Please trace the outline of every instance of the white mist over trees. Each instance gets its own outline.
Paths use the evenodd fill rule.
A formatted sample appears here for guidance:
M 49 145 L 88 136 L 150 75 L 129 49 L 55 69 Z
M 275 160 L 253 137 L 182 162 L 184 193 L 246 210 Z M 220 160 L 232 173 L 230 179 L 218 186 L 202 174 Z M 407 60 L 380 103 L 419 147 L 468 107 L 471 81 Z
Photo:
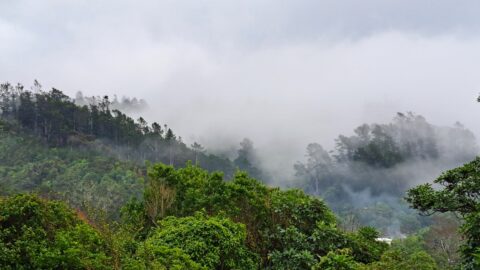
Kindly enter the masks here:
M 109 101 L 109 106 L 113 109 L 122 111 L 128 113 L 138 113 L 148 109 L 148 103 L 143 99 L 138 99 L 135 97 L 131 98 L 123 96 L 119 101 L 117 95 L 113 95 L 113 100 Z M 74 103 L 79 106 L 90 105 L 97 105 L 103 101 L 105 97 L 108 99 L 108 96 L 103 97 L 104 98 L 97 96 L 93 96 L 89 97 L 84 95 L 81 91 L 78 91 L 75 96 Z
M 296 175 L 302 179 L 306 190 L 314 194 L 320 195 L 324 193 L 317 187 L 330 187 L 334 186 L 343 193 L 347 187 L 354 192 L 368 190 L 374 195 L 386 194 L 399 195 L 414 184 L 431 179 L 421 179 L 430 173 L 434 177 L 438 172 L 456 166 L 472 159 L 478 154 L 479 150 L 473 133 L 458 123 L 451 127 L 441 127 L 428 123 L 424 117 L 411 113 L 398 113 L 390 124 L 364 124 L 356 128 L 352 136 L 340 135 L 336 140 L 336 149 L 329 153 L 316 143 L 307 145 L 306 162 L 297 162 L 295 166 Z
M 449 127 L 436 126 L 428 122 L 424 117 L 411 113 L 399 113 L 389 124 L 364 124 L 356 128 L 351 136 L 340 135 L 336 140 L 335 150 L 328 151 L 315 142 L 307 146 L 305 160 L 294 165 L 295 173 L 294 185 L 302 188 L 308 193 L 323 197 L 332 208 L 341 217 L 344 228 L 350 229 L 363 225 L 370 225 L 380 229 L 384 235 L 392 237 L 404 237 L 429 223 L 428 219 L 417 216 L 402 199 L 407 189 L 421 183 L 425 183 L 434 179 L 444 171 L 458 166 L 473 159 L 480 152 L 475 137 L 472 132 L 459 123 Z

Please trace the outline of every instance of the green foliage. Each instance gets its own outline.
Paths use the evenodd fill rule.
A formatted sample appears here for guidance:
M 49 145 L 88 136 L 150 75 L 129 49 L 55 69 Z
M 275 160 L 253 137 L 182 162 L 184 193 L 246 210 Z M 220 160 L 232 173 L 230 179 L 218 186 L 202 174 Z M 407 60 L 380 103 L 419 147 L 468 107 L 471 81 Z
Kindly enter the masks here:
M 74 212 L 66 207 L 63 203 L 46 201 L 33 195 L 18 195 L 0 200 L 0 265 L 2 269 L 109 269 L 110 259 L 106 252 L 107 248 L 98 233 L 87 224 L 77 218 Z
M 216 217 L 207 217 L 198 211 L 194 216 L 181 218 L 172 217 L 168 217 L 159 222 L 158 227 L 153 232 L 151 236 L 144 242 L 147 247 L 166 246 L 172 248 L 179 248 L 189 255 L 192 259 L 208 269 L 254 269 L 258 266 L 258 261 L 253 253 L 249 251 L 245 245 L 246 233 L 244 225 L 235 223 L 226 218 Z
M 357 127 L 350 136 L 340 135 L 336 141 L 336 148 L 330 151 L 315 143 L 307 144 L 305 161 L 293 165 L 297 179 L 295 186 L 300 187 L 308 193 L 321 196 L 328 204 L 344 221 L 348 219 L 348 230 L 354 230 L 360 226 L 374 226 L 386 236 L 394 233 L 388 230 L 399 225 L 402 233 L 413 233 L 429 224 L 428 218 L 421 218 L 400 200 L 410 185 L 412 179 L 421 179 L 426 171 L 433 171 L 443 168 L 447 169 L 472 159 L 477 155 L 478 149 L 473 133 L 458 123 L 451 127 L 436 126 L 426 121 L 424 117 L 411 113 L 398 113 L 390 123 L 380 124 L 364 124 Z
M 437 128 L 426 121 L 424 117 L 410 113 L 404 114 L 399 112 L 390 124 L 377 124 L 369 125 L 365 124 L 358 127 L 354 130 L 355 135 L 349 137 L 341 135 L 337 140 L 337 149 L 338 153 L 336 157 L 338 161 L 355 161 L 364 163 L 375 167 L 388 168 L 409 159 L 419 158 L 423 159 L 432 158 L 437 158 L 439 154 L 437 137 L 439 136 Z
M 358 263 L 354 261 L 353 257 L 351 257 L 349 249 L 342 249 L 335 252 L 331 251 L 325 256 L 321 258 L 320 262 L 313 267 L 314 270 L 354 270 L 358 269 L 359 265 Z
M 175 191 L 175 199 L 167 213 L 182 217 L 191 215 L 198 211 L 202 210 L 211 215 L 222 214 L 237 222 L 245 224 L 247 231 L 247 246 L 262 257 L 264 264 L 268 264 L 270 258 L 280 258 L 280 254 L 288 251 L 280 239 L 284 238 L 284 232 L 293 229 L 304 235 L 309 236 L 315 231 L 317 222 L 321 221 L 327 224 L 335 224 L 335 218 L 332 212 L 328 209 L 323 201 L 312 197 L 299 190 L 282 191 L 278 189 L 269 188 L 242 172 L 236 173 L 231 181 L 225 182 L 220 173 L 210 173 L 195 166 L 188 165 L 187 167 L 175 170 L 170 166 L 156 164 L 149 169 L 149 182 L 161 182 L 166 184 L 170 189 Z
M 347 234 L 336 228 L 336 218 L 323 201 L 307 195 L 299 190 L 289 190 L 283 191 L 277 188 L 269 188 L 242 172 L 238 172 L 231 181 L 225 182 L 220 173 L 210 173 L 191 164 L 184 168 L 175 169 L 171 166 L 157 164 L 150 167 L 148 171 L 148 178 L 144 201 L 132 201 L 123 208 L 124 220 L 129 224 L 137 224 L 147 229 L 137 233 L 138 239 L 142 239 L 152 231 L 157 235 L 162 234 L 164 241 L 169 238 L 166 234 L 172 235 L 173 231 L 168 232 L 163 229 L 161 224 L 176 224 L 171 228 L 181 228 L 183 225 L 172 222 L 194 222 L 189 218 L 200 210 L 209 215 L 221 215 L 244 225 L 246 230 L 245 239 L 246 247 L 261 258 L 263 267 L 274 269 L 309 269 L 317 262 L 317 258 L 337 249 L 346 248 L 352 249 L 354 258 L 360 262 L 370 262 L 380 258 L 387 245 L 374 240 L 379 234 L 371 228 L 363 228 L 357 233 Z M 151 215 L 152 211 L 158 213 L 163 211 L 153 211 L 152 207 L 160 207 L 161 203 L 153 203 L 150 198 L 157 198 L 156 202 L 165 202 L 167 198 L 175 198 L 164 210 L 164 215 Z M 169 247 L 179 247 L 192 257 L 195 261 L 200 262 L 184 246 L 173 245 Z M 178 244 L 189 242 L 182 238 Z M 167 245 L 163 241 L 157 245 Z M 155 216 L 158 220 L 151 220 Z
M 207 155 L 198 144 L 190 148 L 166 125 L 162 126 L 157 123 L 149 124 L 141 117 L 136 121 L 112 106 L 118 105 L 118 101 L 110 101 L 108 96 L 84 99 L 81 95 L 76 98 L 80 100 L 74 100 L 67 96 L 61 91 L 54 88 L 50 91 L 43 91 L 41 85 L 35 80 L 34 91 L 27 90 L 21 85 L 13 86 L 8 83 L 0 84 L 0 119 L 11 124 L 13 130 L 30 134 L 35 136 L 48 145 L 55 147 L 63 147 L 67 146 L 84 147 L 101 151 L 107 155 L 141 164 L 146 160 L 154 162 L 162 162 L 172 165 L 182 166 L 190 160 L 210 170 L 223 170 L 229 177 L 234 173 L 235 165 L 230 160 L 213 155 Z
M 381 257 L 379 261 L 366 266 L 361 269 L 376 270 L 401 270 L 405 269 L 420 270 L 433 270 L 437 269 L 434 259 L 427 253 L 423 250 L 422 245 L 418 237 L 413 236 L 405 239 L 393 242 L 391 247 Z
M 439 189 L 434 189 L 431 184 L 424 184 L 416 187 L 408 191 L 407 200 L 413 207 L 426 214 L 430 214 L 436 212 L 452 212 L 457 213 L 464 217 L 464 223 L 462 230 L 466 237 L 466 242 L 462 248 L 462 252 L 464 261 L 463 264 L 466 269 L 476 269 L 478 266 L 473 255 L 480 246 L 480 230 L 478 224 L 480 224 L 480 203 L 477 198 L 480 196 L 480 157 L 464 166 L 445 172 L 433 182 L 443 188 Z
M 373 270 L 401 270 L 405 269 L 420 270 L 433 270 L 437 269 L 434 260 L 426 252 L 422 251 L 416 252 L 412 254 L 408 255 L 398 250 L 392 250 L 386 252 L 381 258 L 380 262 L 375 263 L 370 266 L 366 267 L 366 269 Z
M 274 217 L 274 223 L 279 224 L 285 228 L 292 225 L 298 228 L 303 232 L 310 234 L 315 230 L 317 221 L 321 221 L 325 224 L 335 224 L 335 217 L 323 201 L 311 198 L 313 197 L 307 195 L 302 191 L 295 189 L 283 191 L 276 189 L 272 191 L 271 200 L 271 206 L 273 210 Z
M 255 150 L 252 141 L 246 138 L 239 143 L 241 147 L 238 151 L 238 157 L 233 161 L 236 167 L 241 170 L 246 171 L 253 177 L 259 179 L 264 179 L 265 181 L 265 176 L 260 169 L 258 169 L 260 162 L 258 158 Z
M 350 248 L 353 252 L 353 255 L 357 261 L 367 263 L 379 260 L 381 256 L 388 248 L 386 243 L 380 242 L 376 240 L 379 236 L 379 232 L 372 227 L 362 227 L 355 233 L 349 235 L 352 240 L 353 244 Z
M 404 240 L 402 249 L 396 244 L 391 248 L 375 240 L 380 235 L 374 228 L 351 226 L 348 232 L 340 229 L 333 213 L 322 200 L 297 189 L 283 190 L 266 186 L 256 179 L 266 175 L 258 169 L 260 165 L 251 141 L 243 140 L 235 162 L 205 152 L 203 147 L 195 142 L 190 149 L 170 128 L 154 123 L 150 125 L 141 117 L 136 121 L 112 107 L 109 97 L 91 99 L 80 106 L 56 88 L 46 93 L 37 82 L 34 92 L 24 90 L 22 85 L 0 84 L 0 195 L 34 191 L 51 199 L 62 199 L 76 209 L 88 210 L 77 214 L 62 203 L 44 200 L 32 195 L 14 196 L 0 200 L 0 268 L 5 269 L 331 269 L 387 269 L 400 265 L 406 269 L 432 269 L 431 258 L 417 245 Z M 337 155 L 332 156 L 318 144 L 308 145 L 308 163 L 296 166 L 298 175 L 306 180 L 308 192 L 336 199 L 347 198 L 338 208 L 348 205 L 348 192 L 343 186 L 351 175 L 342 175 L 342 166 L 355 166 L 354 176 L 378 184 L 378 178 L 384 179 L 389 169 L 412 157 L 420 159 L 436 157 L 436 145 L 422 136 L 413 141 L 401 142 L 402 137 L 411 130 L 405 126 L 421 127 L 422 134 L 431 134 L 432 128 L 422 117 L 400 116 L 393 125 L 373 125 L 359 127 L 353 137 L 339 137 Z M 364 207 L 365 219 L 380 217 L 374 224 L 392 225 L 388 221 L 401 216 L 396 208 L 380 203 L 372 207 Z M 478 235 L 478 216 L 469 215 L 464 230 L 470 235 Z M 422 225 L 417 219 L 407 219 L 402 222 L 405 230 L 414 231 Z M 472 246 L 470 263 L 475 267 L 479 250 Z M 144 160 L 169 163 L 143 167 Z M 368 178 L 379 170 L 385 174 L 380 177 Z M 375 185 L 374 193 L 382 190 L 383 186 Z M 247 171 L 234 173 L 235 167 Z M 402 190 L 402 186 L 394 186 L 394 191 Z M 354 191 L 364 188 L 353 186 Z M 224 173 L 210 171 L 221 169 Z
M 312 236 L 314 247 L 317 254 L 322 255 L 328 254 L 328 252 L 343 249 L 349 249 L 352 255 L 357 262 L 368 263 L 378 260 L 388 246 L 384 243 L 376 241 L 378 234 L 373 228 L 365 227 L 367 228 L 361 228 L 358 232 L 347 234 L 335 227 L 318 222 L 317 227 Z
M 7 268 L 50 268 L 54 265 L 60 265 L 64 268 L 171 269 L 309 269 L 318 264 L 321 256 L 330 260 L 320 265 L 334 265 L 341 262 L 367 263 L 379 259 L 386 246 L 374 240 L 379 234 L 371 228 L 363 228 L 355 233 L 345 233 L 337 228 L 334 216 L 321 200 L 306 195 L 298 190 L 282 191 L 276 188 L 269 188 L 244 173 L 238 172 L 232 181 L 226 183 L 218 173 L 211 173 L 191 165 L 181 169 L 175 169 L 171 166 L 158 164 L 149 168 L 148 178 L 143 201 L 133 198 L 122 208 L 120 223 L 110 222 L 98 215 L 90 216 L 93 227 L 79 220 L 74 212 L 61 203 L 45 201 L 30 195 L 18 195 L 2 201 L 0 220 L 3 251 L 1 261 Z M 334 252 L 347 248 L 352 252 L 346 259 Z M 27 253 L 26 261 L 17 259 Z
M 8 187 L 8 191 L 4 190 L 5 194 L 11 194 L 19 192 L 37 192 L 49 197 L 62 199 L 68 202 L 72 207 L 84 209 L 91 207 L 104 210 L 109 213 L 111 217 L 116 217 L 120 206 L 124 204 L 130 197 L 140 197 L 143 186 L 142 170 L 135 166 L 126 162 L 121 162 L 113 158 L 106 157 L 95 151 L 86 149 L 52 148 L 43 145 L 34 138 L 27 136 L 16 136 L 11 133 L 0 133 L 0 184 Z
M 134 258 L 128 258 L 124 260 L 123 269 L 129 269 L 133 270 L 140 269 L 147 269 L 164 270 L 168 269 L 175 270 L 189 269 L 194 270 L 205 270 L 208 268 L 200 266 L 200 265 L 191 259 L 192 258 L 179 248 L 173 248 L 155 243 L 149 242 L 141 244 L 137 253 Z
M 281 249 L 272 251 L 269 255 L 270 269 L 309 269 L 317 262 L 316 257 L 313 253 L 313 247 L 307 235 L 301 232 L 295 226 L 291 226 L 285 229 L 279 228 L 276 234 L 272 235 L 272 239 L 270 241 L 278 243 Z

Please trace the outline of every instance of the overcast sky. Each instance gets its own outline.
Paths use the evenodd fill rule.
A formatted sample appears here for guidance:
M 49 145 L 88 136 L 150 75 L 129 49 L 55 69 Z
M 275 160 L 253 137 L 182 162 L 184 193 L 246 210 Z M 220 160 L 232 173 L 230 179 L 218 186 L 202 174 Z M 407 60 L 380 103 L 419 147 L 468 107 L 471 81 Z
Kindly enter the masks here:
M 133 96 L 146 99 L 152 109 L 146 113 L 149 120 L 168 124 L 188 142 L 196 140 L 212 148 L 218 147 L 221 142 L 237 143 L 244 137 L 250 137 L 272 166 L 291 167 L 291 163 L 301 158 L 307 143 L 316 141 L 330 148 L 339 133 L 348 134 L 356 126 L 364 122 L 386 122 L 398 111 L 414 111 L 436 124 L 449 126 L 458 120 L 479 135 L 480 104 L 476 104 L 475 99 L 480 89 L 480 1 L 428 0 L 294 0 L 188 1 L 174 0 L 168 1 L 152 0 L 136 1 L 104 0 L 100 1 L 62 0 L 0 0 L 0 81 L 20 82 L 28 86 L 37 78 L 46 88 L 56 87 L 73 96 L 79 89 L 88 95 L 113 94 Z

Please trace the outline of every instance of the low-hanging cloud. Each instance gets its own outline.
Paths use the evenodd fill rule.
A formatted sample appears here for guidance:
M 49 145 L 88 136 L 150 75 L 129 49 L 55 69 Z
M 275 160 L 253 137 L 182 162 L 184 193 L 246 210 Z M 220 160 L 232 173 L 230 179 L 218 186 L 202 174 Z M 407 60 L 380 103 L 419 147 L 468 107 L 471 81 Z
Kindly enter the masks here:
M 0 2 L 0 81 L 22 82 L 28 85 L 35 77 L 47 87 L 53 86 L 73 95 L 80 89 L 87 95 L 114 94 L 144 98 L 151 107 L 146 119 L 168 124 L 188 142 L 199 141 L 213 151 L 236 144 L 245 136 L 254 141 L 265 166 L 279 177 L 286 177 L 295 161 L 302 158 L 306 144 L 315 140 L 328 148 L 338 134 L 348 134 L 353 127 L 365 122 L 388 122 L 397 111 L 415 111 L 438 125 L 450 125 L 459 120 L 478 135 L 480 130 L 475 120 L 480 110 L 474 99 L 480 90 L 480 77 L 476 74 L 480 67 L 479 36 L 480 20 L 475 12 L 480 5 L 477 1 L 382 1 L 378 0 L 356 1 L 185 1 L 23 1 Z

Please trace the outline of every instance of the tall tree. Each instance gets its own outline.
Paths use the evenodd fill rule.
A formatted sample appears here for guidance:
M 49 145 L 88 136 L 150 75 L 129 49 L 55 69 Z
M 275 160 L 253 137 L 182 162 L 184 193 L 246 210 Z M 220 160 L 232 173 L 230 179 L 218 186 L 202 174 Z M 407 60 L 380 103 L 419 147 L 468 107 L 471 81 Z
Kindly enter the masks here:
M 250 139 L 244 138 L 240 143 L 241 148 L 237 150 L 238 155 L 236 159 L 235 158 L 234 163 L 240 170 L 244 170 L 254 177 L 258 179 L 263 179 L 262 172 L 257 168 L 259 162 L 253 143 Z
M 294 167 L 297 176 L 304 178 L 306 178 L 307 184 L 315 187 L 313 193 L 316 195 L 320 195 L 320 187 L 323 182 L 327 181 L 330 176 L 333 165 L 334 167 L 333 161 L 330 156 L 328 152 L 320 145 L 316 143 L 310 143 L 307 147 L 306 155 L 307 159 L 306 163 L 302 163 L 298 162 Z M 327 182 L 325 186 L 329 186 Z
M 196 142 L 194 142 L 191 146 L 192 150 L 194 151 L 195 157 L 195 165 L 199 166 L 198 159 L 199 154 L 204 152 L 205 150 L 205 148 L 200 144 Z

